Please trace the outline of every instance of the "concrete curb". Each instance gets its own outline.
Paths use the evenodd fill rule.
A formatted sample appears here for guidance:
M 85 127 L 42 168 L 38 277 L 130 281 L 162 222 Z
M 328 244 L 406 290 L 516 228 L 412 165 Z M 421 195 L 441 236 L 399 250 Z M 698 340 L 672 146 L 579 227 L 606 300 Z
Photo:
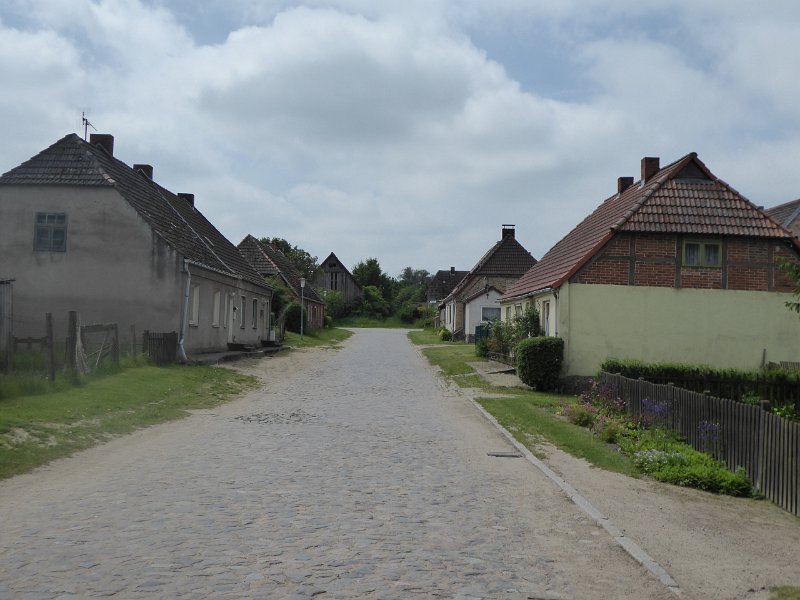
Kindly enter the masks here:
M 678 585 L 665 569 L 642 549 L 636 542 L 629 538 L 573 487 L 534 455 L 508 431 L 488 412 L 472 398 L 469 399 L 472 403 L 488 421 L 492 423 L 513 446 L 532 464 L 559 487 L 570 499 L 575 504 L 601 527 L 633 558 L 659 579 L 671 592 L 678 596 L 682 596 L 683 592 Z

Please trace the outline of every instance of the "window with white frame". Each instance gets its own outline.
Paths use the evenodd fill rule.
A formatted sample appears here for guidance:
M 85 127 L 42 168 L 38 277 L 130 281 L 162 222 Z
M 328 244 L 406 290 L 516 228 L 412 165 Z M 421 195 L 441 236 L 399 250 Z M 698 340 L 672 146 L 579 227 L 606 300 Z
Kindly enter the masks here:
M 256 330 L 258 323 L 258 301 L 255 297 L 252 301 L 252 328 Z
M 497 321 L 501 319 L 501 311 L 500 307 L 481 307 L 481 321 Z
M 35 219 L 34 240 L 34 250 L 38 252 L 66 252 L 66 235 L 67 221 L 65 213 L 36 213 Z
M 190 292 L 189 319 L 188 324 L 191 326 L 198 326 L 199 321 L 200 297 L 200 286 L 192 286 Z
M 542 304 L 542 329 L 544 336 L 551 336 L 550 327 L 550 301 L 543 301 Z
M 246 296 L 242 295 L 241 297 L 240 322 L 240 328 L 243 329 L 246 327 Z
M 213 295 L 212 325 L 212 327 L 219 327 L 220 325 L 221 294 L 220 290 L 216 290 Z

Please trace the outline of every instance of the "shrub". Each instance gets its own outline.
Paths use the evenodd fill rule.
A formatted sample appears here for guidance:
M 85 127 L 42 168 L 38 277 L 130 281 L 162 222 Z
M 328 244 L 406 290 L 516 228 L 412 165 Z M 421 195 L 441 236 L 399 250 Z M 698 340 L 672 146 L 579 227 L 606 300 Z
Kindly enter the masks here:
M 333 319 L 331 315 L 327 314 L 324 317 L 324 327 L 327 328 L 332 328 L 333 326 Z
M 298 333 L 300 332 L 301 312 L 300 304 L 296 302 L 291 302 L 286 308 L 284 313 L 285 325 L 286 329 L 292 332 Z
M 444 341 L 452 341 L 452 332 L 446 328 L 444 327 L 443 327 L 438 330 L 437 334 L 440 339 Z
M 475 351 L 477 356 L 481 357 L 485 357 L 489 355 L 488 339 L 483 338 L 475 343 Z
M 598 411 L 595 407 L 588 403 L 576 403 L 563 406 L 562 414 L 567 417 L 569 421 L 579 426 L 589 428 L 594 426 Z
M 556 389 L 563 360 L 564 340 L 556 337 L 534 337 L 522 340 L 516 347 L 516 368 L 518 377 L 528 385 L 542 391 L 548 391 Z

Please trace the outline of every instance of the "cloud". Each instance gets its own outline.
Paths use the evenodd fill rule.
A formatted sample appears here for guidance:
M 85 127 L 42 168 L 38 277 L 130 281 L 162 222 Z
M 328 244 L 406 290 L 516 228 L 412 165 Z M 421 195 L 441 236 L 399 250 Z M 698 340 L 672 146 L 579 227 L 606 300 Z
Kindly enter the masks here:
M 246 233 L 283 237 L 323 257 L 331 250 L 350 263 L 375 255 L 391 274 L 408 265 L 433 271 L 451 266 L 468 269 L 498 237 L 501 222 L 517 223 L 517 237 L 538 257 L 614 190 L 616 176 L 637 174 L 640 156 L 656 154 L 666 163 L 695 150 L 713 171 L 760 204 L 776 204 L 800 195 L 800 177 L 790 164 L 798 149 L 798 54 L 791 51 L 800 13 L 793 2 L 777 2 L 770 11 L 751 9 L 742 1 L 699 3 L 680 0 L 666 9 L 632 1 L 496 2 L 326 0 L 292 1 L 211 0 L 200 4 L 183 0 L 12 0 L 0 9 L 0 76 L 9 92 L 0 97 L 0 122 L 13 142 L 0 149 L 0 171 L 9 169 L 77 127 L 83 107 L 99 130 L 116 135 L 116 154 L 125 161 L 153 163 L 156 179 L 171 189 L 196 193 L 198 206 L 235 243 Z M 559 79 L 551 86 L 572 90 L 567 101 L 551 93 L 533 77 L 523 83 L 514 77 L 521 69 Z M 511 68 L 493 59 L 512 42 L 521 44 L 540 35 Z

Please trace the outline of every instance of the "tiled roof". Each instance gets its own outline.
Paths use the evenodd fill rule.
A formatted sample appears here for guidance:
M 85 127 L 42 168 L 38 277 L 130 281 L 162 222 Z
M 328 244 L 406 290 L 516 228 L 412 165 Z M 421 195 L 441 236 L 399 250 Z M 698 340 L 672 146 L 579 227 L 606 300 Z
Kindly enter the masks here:
M 796 235 L 800 234 L 800 220 L 797 218 L 800 217 L 800 199 L 792 201 L 765 210 L 766 213 L 782 226 L 790 230 Z
M 188 200 L 173 193 L 157 184 L 142 173 L 110 155 L 102 147 L 88 143 L 75 134 L 69 134 L 25 163 L 0 176 L 0 185 L 54 185 L 113 186 L 164 241 L 186 258 L 209 269 L 238 277 L 265 288 L 270 288 L 239 252 Z
M 465 293 L 470 289 L 476 278 L 490 277 L 501 278 L 511 278 L 516 279 L 528 271 L 537 262 L 530 253 L 517 241 L 512 233 L 494 244 L 468 273 L 455 287 L 445 300 L 455 298 L 462 300 Z M 501 289 L 501 293 L 505 291 Z
M 299 299 L 301 296 L 301 289 L 300 282 L 302 275 L 281 250 L 271 244 L 260 241 L 252 235 L 247 235 L 237 247 L 262 276 L 280 275 Z M 312 302 L 323 303 L 311 285 L 307 284 L 302 293 L 305 299 Z
M 504 297 L 508 298 L 530 294 L 540 290 L 559 287 L 594 255 L 617 232 L 660 233 L 761 237 L 784 239 L 791 237 L 788 232 L 777 224 L 762 211 L 724 182 L 715 177 L 694 152 L 655 172 L 642 186 L 641 181 L 631 185 L 621 193 L 608 198 L 543 256 L 541 260 L 504 293 Z
M 428 287 L 427 295 L 429 301 L 445 299 L 454 288 L 468 273 L 468 271 L 448 270 L 440 270 L 432 277 Z

